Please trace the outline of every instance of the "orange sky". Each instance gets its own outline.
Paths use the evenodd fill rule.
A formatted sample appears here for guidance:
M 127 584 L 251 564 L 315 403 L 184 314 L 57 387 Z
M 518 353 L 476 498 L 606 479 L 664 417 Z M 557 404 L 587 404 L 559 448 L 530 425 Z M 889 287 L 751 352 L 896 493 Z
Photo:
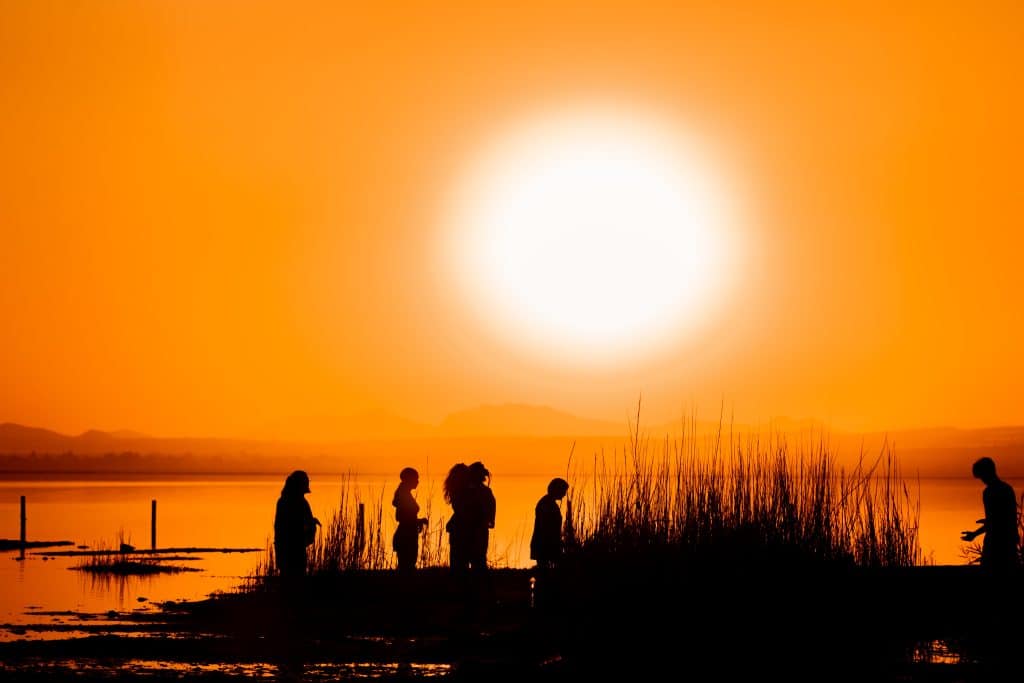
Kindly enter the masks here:
M 0 211 L 3 333 L 0 337 L 0 419 L 64 430 L 131 428 L 164 435 L 303 436 L 288 426 L 301 417 L 385 410 L 428 422 L 477 403 L 542 403 L 595 418 L 624 419 L 641 393 L 651 419 L 672 419 L 689 406 L 714 414 L 724 400 L 743 421 L 783 415 L 819 417 L 845 429 L 936 425 L 979 426 L 1024 422 L 1024 365 L 1017 360 L 1024 331 L 1020 173 L 1024 11 L 1013 2 L 890 10 L 891 2 L 849 11 L 764 2 L 771 10 L 722 9 L 723 3 L 594 3 L 420 3 L 357 9 L 347 2 L 38 2 L 0 3 Z M 668 353 L 630 359 L 605 370 L 574 371 L 495 339 L 464 309 L 432 255 L 440 232 L 439 208 L 467 157 L 504 128 L 532 112 L 593 97 L 665 110 L 718 148 L 753 217 L 744 233 L 751 253 L 738 294 L 700 334 L 679 340 Z

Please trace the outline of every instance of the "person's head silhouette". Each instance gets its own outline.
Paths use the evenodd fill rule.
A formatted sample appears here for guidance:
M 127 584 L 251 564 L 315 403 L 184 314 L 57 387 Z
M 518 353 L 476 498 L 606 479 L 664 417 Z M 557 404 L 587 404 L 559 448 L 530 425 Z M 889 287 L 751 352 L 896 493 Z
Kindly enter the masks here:
M 481 461 L 477 461 L 469 464 L 469 481 L 473 484 L 483 484 L 489 479 L 490 473 Z
M 419 481 L 419 475 L 417 470 L 411 467 L 406 467 L 400 471 L 400 481 L 411 489 L 417 488 Z
M 462 493 L 468 483 L 469 469 L 465 463 L 456 463 L 449 471 L 443 484 L 443 495 L 446 502 L 451 503 Z
M 565 479 L 559 478 L 554 478 L 549 483 L 547 489 L 548 494 L 557 500 L 563 499 L 569 490 L 569 484 Z
M 996 467 L 994 461 L 988 457 L 983 457 L 974 462 L 972 469 L 972 473 L 974 477 L 979 479 L 987 484 L 993 481 L 997 478 L 996 471 Z
M 310 483 L 308 474 L 302 470 L 297 470 L 289 474 L 282 490 L 282 494 L 288 494 L 301 495 L 306 493 L 310 493 Z

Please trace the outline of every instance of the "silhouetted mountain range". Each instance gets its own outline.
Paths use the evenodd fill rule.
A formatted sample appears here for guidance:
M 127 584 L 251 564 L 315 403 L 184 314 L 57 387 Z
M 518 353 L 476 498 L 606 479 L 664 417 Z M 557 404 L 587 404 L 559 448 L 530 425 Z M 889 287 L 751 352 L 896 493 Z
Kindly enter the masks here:
M 380 412 L 342 418 L 320 417 L 288 420 L 270 429 L 305 434 L 304 440 L 156 437 L 129 430 L 106 432 L 92 429 L 76 436 L 10 423 L 0 424 L 0 471 L 17 472 L 95 471 L 128 472 L 157 471 L 277 471 L 303 466 L 323 471 L 387 471 L 408 464 L 451 461 L 455 457 L 502 459 L 507 466 L 530 470 L 547 469 L 553 461 L 563 468 L 571 450 L 578 458 L 622 447 L 634 425 L 625 416 L 622 423 L 580 417 L 545 406 L 510 404 L 482 406 L 450 414 L 435 426 Z M 797 444 L 812 444 L 823 438 L 848 462 L 860 455 L 875 459 L 887 444 L 894 449 L 904 473 L 927 476 L 969 476 L 971 461 L 984 454 L 995 458 L 1004 476 L 1024 476 L 1024 425 L 979 429 L 936 428 L 855 434 L 830 430 L 819 421 L 776 418 L 764 426 L 722 425 L 725 438 L 744 438 L 753 432 L 763 437 L 769 433 Z M 656 440 L 679 437 L 685 421 L 645 425 L 641 417 L 640 433 Z M 684 428 L 702 438 L 718 432 L 719 422 L 688 422 Z

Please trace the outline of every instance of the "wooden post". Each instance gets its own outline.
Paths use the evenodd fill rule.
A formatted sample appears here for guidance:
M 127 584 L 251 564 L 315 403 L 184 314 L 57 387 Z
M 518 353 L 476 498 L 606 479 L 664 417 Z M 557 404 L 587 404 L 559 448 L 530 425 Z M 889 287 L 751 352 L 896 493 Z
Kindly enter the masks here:
M 22 495 L 20 498 L 20 557 L 23 559 L 25 555 L 26 545 L 26 525 L 27 521 L 26 512 L 26 496 Z
M 154 498 L 151 502 L 151 547 L 154 551 L 157 547 L 157 502 Z
M 354 551 L 355 555 L 354 559 L 357 567 L 359 558 L 361 556 L 365 543 L 365 511 L 363 503 L 359 503 L 358 507 L 356 523 L 356 534 Z

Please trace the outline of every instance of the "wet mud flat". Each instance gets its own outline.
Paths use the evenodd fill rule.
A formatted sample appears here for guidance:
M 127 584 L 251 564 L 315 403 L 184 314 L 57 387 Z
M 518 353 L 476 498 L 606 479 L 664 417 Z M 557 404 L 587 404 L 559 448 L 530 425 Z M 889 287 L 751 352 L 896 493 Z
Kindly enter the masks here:
M 97 615 L 64 614 L 64 623 L 21 626 L 22 639 L 0 644 L 0 679 L 7 680 L 281 680 L 395 680 L 482 677 L 504 681 L 556 667 L 559 659 L 543 649 L 526 626 L 530 619 L 530 575 L 524 570 L 494 570 L 488 586 L 480 586 L 479 601 L 444 570 L 424 570 L 406 578 L 393 572 L 355 572 L 338 577 L 312 577 L 298 590 L 271 581 L 261 588 L 216 596 L 204 601 L 160 604 L 160 610 Z
M 446 678 L 464 680 L 636 680 L 665 675 L 721 680 L 782 675 L 791 680 L 922 681 L 1002 680 L 1019 647 L 1022 626 L 994 618 L 996 610 L 1019 615 L 1022 582 L 996 586 L 973 567 L 923 567 L 900 570 L 846 570 L 827 572 L 678 571 L 634 563 L 583 572 L 570 570 L 548 584 L 558 592 L 534 593 L 528 570 L 492 570 L 488 582 L 466 587 L 444 569 L 422 570 L 409 577 L 392 572 L 354 572 L 332 577 L 313 577 L 299 590 L 271 581 L 259 587 L 198 602 L 161 604 L 159 610 L 105 616 L 101 623 L 86 618 L 58 633 L 42 625 L 19 640 L 0 644 L 0 680 L 406 680 Z

